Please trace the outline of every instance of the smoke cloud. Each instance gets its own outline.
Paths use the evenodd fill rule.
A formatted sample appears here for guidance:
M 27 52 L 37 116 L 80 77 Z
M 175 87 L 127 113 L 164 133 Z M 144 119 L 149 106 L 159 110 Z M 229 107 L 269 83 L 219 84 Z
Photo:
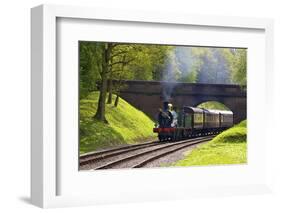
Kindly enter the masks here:
M 162 95 L 164 100 L 170 100 L 174 89 L 177 82 L 194 83 L 226 84 L 230 84 L 231 82 L 230 72 L 227 60 L 224 54 L 225 49 L 231 50 L 228 48 L 218 48 L 196 47 L 175 47 L 167 56 L 165 63 L 165 68 L 163 71 L 162 85 L 163 89 Z
M 166 101 L 170 101 L 172 93 L 177 81 L 176 82 L 177 75 L 179 72 L 177 65 L 176 55 L 175 54 L 175 50 L 173 50 L 167 57 L 165 63 L 166 64 L 165 68 L 163 72 L 162 85 L 162 96 L 165 102 Z

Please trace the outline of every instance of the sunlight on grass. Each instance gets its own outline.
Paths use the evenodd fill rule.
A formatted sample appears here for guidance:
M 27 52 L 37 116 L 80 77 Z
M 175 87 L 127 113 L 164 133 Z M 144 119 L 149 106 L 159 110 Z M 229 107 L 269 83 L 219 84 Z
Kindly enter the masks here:
M 224 104 L 214 101 L 207 101 L 209 102 L 205 102 L 198 105 L 197 107 L 208 109 L 212 109 L 223 110 L 231 110 L 224 105 Z
M 97 109 L 98 98 L 99 92 L 92 92 L 87 98 L 80 101 L 80 153 L 84 153 L 97 150 L 101 148 L 105 148 L 122 144 L 128 144 L 135 143 L 142 140 L 146 140 L 156 137 L 152 132 L 152 128 L 154 127 L 154 122 L 147 116 L 142 112 L 131 105 L 121 98 L 120 97 L 118 107 L 116 107 L 112 104 L 106 104 L 106 117 L 108 124 L 103 123 L 95 120 L 93 118 Z M 113 101 L 115 97 L 113 94 Z
M 247 142 L 246 144 L 247 136 L 247 132 L 246 121 L 242 121 L 242 122 L 235 126 L 223 132 L 214 138 L 213 140 L 206 144 L 204 144 L 195 149 L 188 155 L 184 159 L 177 162 L 172 165 L 174 166 L 184 166 L 207 165 L 232 164 L 241 164 L 247 162 Z

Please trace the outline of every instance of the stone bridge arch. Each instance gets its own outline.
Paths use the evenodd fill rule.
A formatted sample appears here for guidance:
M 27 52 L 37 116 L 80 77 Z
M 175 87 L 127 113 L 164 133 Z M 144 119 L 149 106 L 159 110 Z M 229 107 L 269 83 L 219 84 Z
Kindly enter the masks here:
M 234 123 L 238 123 L 246 118 L 247 110 L 246 91 L 242 89 L 239 85 L 209 84 L 185 83 L 169 83 L 171 88 L 171 93 L 169 98 L 172 103 L 176 106 L 180 107 L 185 106 L 197 106 L 201 103 L 209 101 L 216 101 L 221 103 L 228 107 L 232 111 L 234 115 Z M 148 115 L 153 119 L 155 119 L 159 109 L 162 105 L 163 100 L 167 98 L 163 96 L 163 89 L 167 86 L 168 82 L 146 81 L 123 81 L 127 86 L 120 92 L 120 96 L 134 106 L 142 111 Z

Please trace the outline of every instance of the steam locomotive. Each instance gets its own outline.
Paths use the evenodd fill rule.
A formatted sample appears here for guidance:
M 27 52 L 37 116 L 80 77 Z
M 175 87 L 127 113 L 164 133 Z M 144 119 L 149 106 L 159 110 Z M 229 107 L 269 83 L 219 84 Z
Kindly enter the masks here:
M 185 106 L 183 107 L 177 112 L 169 110 L 170 102 L 163 102 L 163 111 L 161 108 L 158 117 L 158 123 L 154 129 L 153 127 L 153 133 L 158 133 L 158 137 L 159 141 L 175 141 L 195 137 L 216 134 L 232 126 L 233 126 L 233 115 L 232 111 L 220 110 L 215 110 Z

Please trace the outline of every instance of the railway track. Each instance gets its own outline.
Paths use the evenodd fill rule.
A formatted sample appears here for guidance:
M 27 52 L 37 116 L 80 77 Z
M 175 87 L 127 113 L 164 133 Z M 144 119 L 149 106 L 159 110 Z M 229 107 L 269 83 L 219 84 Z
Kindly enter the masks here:
M 118 168 L 138 168 L 143 167 L 147 164 L 153 161 L 163 157 L 172 153 L 190 146 L 194 145 L 211 140 L 215 136 L 209 136 L 205 137 L 202 137 L 185 140 L 177 142 L 151 142 L 112 149 L 93 153 L 88 154 L 80 156 L 80 169 L 90 169 L 97 170 L 101 169 Z
M 160 144 L 161 143 L 157 141 L 154 141 L 150 142 L 138 144 L 137 144 L 116 148 L 110 149 L 102 151 L 95 152 L 89 153 L 84 154 L 80 156 L 80 161 L 79 159 L 80 166 L 86 165 L 87 164 L 92 163 L 96 161 L 115 156 L 130 152 L 148 147 L 156 146 Z

